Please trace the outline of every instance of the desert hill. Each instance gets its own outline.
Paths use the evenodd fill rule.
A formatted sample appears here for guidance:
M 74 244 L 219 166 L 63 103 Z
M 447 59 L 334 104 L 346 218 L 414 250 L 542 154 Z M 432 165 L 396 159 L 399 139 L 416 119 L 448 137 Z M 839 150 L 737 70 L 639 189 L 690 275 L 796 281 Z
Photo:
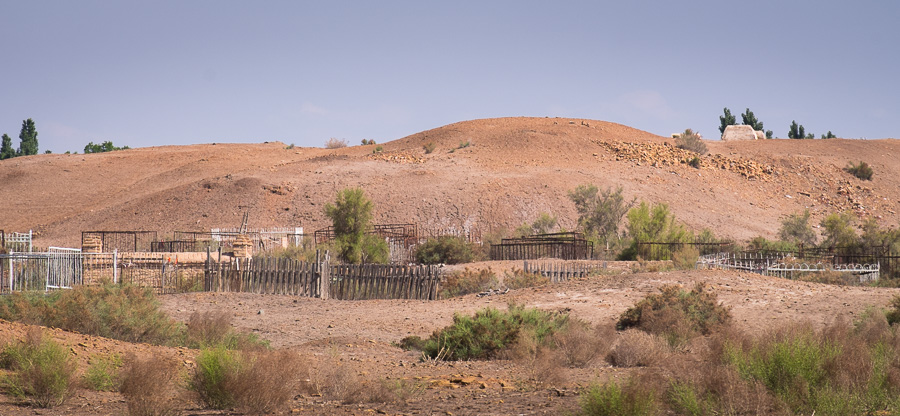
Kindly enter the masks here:
M 580 184 L 592 183 L 600 187 L 622 186 L 627 197 L 669 204 L 676 216 L 694 228 L 710 227 L 716 234 L 743 240 L 758 235 L 773 237 L 783 216 L 809 207 L 815 222 L 832 211 L 850 210 L 861 216 L 875 216 L 883 225 L 897 226 L 900 213 L 900 140 L 772 140 L 745 142 L 708 141 L 709 154 L 702 156 L 699 170 L 684 163 L 693 155 L 674 147 L 674 140 L 614 123 L 593 120 L 554 118 L 499 118 L 455 123 L 385 143 L 336 149 L 294 148 L 278 142 L 259 144 L 212 144 L 143 148 L 97 154 L 41 155 L 0 160 L 0 230 L 37 232 L 36 244 L 77 246 L 84 230 L 156 230 L 165 238 L 174 230 L 195 231 L 239 226 L 244 209 L 250 211 L 250 227 L 299 226 L 310 232 L 327 225 L 322 208 L 341 188 L 361 186 L 376 204 L 376 221 L 383 223 L 416 223 L 426 232 L 467 229 L 486 233 L 534 219 L 541 211 L 556 215 L 564 228 L 573 229 L 577 215 L 566 193 Z M 843 171 L 850 162 L 866 161 L 876 172 L 872 181 L 862 181 Z M 432 143 L 435 149 L 429 154 L 423 148 Z

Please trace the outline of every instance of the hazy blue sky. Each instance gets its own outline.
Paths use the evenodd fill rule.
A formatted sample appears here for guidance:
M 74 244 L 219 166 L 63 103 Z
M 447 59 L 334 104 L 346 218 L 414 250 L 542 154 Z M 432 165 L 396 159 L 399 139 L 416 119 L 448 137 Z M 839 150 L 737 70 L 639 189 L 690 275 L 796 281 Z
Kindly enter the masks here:
M 785 137 L 793 119 L 817 136 L 829 130 L 842 137 L 900 138 L 900 1 L 615 1 L 609 2 L 457 1 L 320 1 L 0 1 L 0 132 L 13 136 L 15 146 L 23 118 L 36 120 L 41 151 L 82 151 L 85 143 L 112 140 L 115 144 L 136 147 L 170 144 L 279 141 L 305 146 L 320 146 L 330 137 L 345 138 L 353 145 L 366 138 L 382 142 L 458 121 L 500 116 L 557 116 L 598 119 L 621 123 L 662 135 L 693 127 L 707 138 L 718 138 L 718 117 L 727 106 L 737 115 L 748 107 L 779 137 Z

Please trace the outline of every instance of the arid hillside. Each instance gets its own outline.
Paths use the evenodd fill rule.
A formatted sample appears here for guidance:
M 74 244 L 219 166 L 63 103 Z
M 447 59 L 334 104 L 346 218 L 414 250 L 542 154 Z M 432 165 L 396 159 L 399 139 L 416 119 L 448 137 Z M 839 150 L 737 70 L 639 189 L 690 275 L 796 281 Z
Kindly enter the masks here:
M 669 204 L 677 217 L 695 228 L 709 227 L 719 235 L 744 240 L 757 235 L 774 236 L 783 216 L 809 207 L 815 222 L 831 211 L 851 210 L 862 216 L 875 216 L 883 225 L 897 226 L 900 213 L 900 140 L 774 140 L 743 142 L 708 141 L 709 154 L 702 156 L 699 170 L 684 163 L 693 155 L 674 147 L 674 140 L 610 122 L 559 118 L 504 118 L 459 122 L 385 143 L 332 150 L 317 148 L 289 148 L 284 143 L 244 144 L 213 144 L 143 148 L 99 154 L 39 155 L 0 161 L 0 230 L 15 231 L 36 230 L 36 244 L 78 246 L 81 230 L 157 230 L 163 238 L 178 230 L 190 231 L 239 226 L 244 209 L 250 212 L 250 227 L 299 226 L 310 232 L 327 225 L 322 208 L 341 188 L 361 186 L 376 205 L 376 221 L 384 223 L 417 223 L 426 233 L 465 228 L 486 233 L 534 219 L 541 211 L 556 215 L 565 229 L 575 228 L 576 213 L 566 193 L 580 184 L 591 183 L 603 188 L 621 186 L 628 197 Z M 875 171 L 873 181 L 862 181 L 843 171 L 850 162 L 866 161 Z M 429 154 L 423 148 L 432 142 L 435 149 Z

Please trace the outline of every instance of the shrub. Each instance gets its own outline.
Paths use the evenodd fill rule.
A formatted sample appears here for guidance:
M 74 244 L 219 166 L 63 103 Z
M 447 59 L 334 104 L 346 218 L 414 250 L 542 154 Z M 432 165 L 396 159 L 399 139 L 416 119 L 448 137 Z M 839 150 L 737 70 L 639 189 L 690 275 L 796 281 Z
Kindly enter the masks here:
M 549 312 L 513 304 L 510 304 L 507 311 L 502 311 L 492 308 L 484 308 L 471 317 L 456 314 L 451 325 L 433 333 L 426 343 L 423 352 L 426 356 L 433 358 L 441 357 L 448 360 L 491 359 L 514 344 L 521 331 L 531 331 L 538 343 L 549 342 L 549 337 L 564 326 L 568 319 L 568 315 Z
M 325 146 L 328 149 L 335 149 L 347 147 L 348 143 L 345 139 L 338 139 L 334 137 L 330 138 L 326 141 Z
M 120 383 L 120 376 L 119 371 L 123 364 L 121 357 L 116 353 L 105 355 L 95 355 L 91 357 L 89 365 L 83 377 L 85 386 L 96 391 L 117 391 Z
M 197 394 L 199 399 L 207 406 L 214 409 L 226 409 L 232 407 L 236 404 L 235 389 L 240 377 L 244 363 L 240 358 L 240 353 L 220 346 L 215 348 L 201 350 L 196 360 L 196 366 L 190 387 Z
M 121 373 L 122 378 L 119 390 L 124 397 L 130 416 L 170 416 L 178 414 L 177 405 L 179 370 L 180 364 L 173 359 L 161 357 L 149 357 L 142 359 L 130 355 L 126 360 Z
M 79 286 L 71 290 L 57 291 L 46 295 L 42 294 L 17 292 L 0 300 L 0 318 L 21 321 L 130 342 L 141 342 L 170 345 L 177 343 L 180 329 L 177 323 L 159 309 L 159 303 L 151 289 L 126 284 L 116 285 L 108 283 L 97 286 Z
M 212 311 L 198 312 L 194 311 L 190 316 L 186 326 L 184 346 L 199 349 L 221 346 L 227 349 L 238 350 L 265 349 L 268 345 L 267 341 L 262 340 L 255 334 L 237 332 L 232 325 L 232 316 L 224 311 Z
M 447 298 L 461 296 L 468 294 L 481 292 L 498 287 L 498 282 L 496 276 L 490 268 L 478 270 L 471 270 L 467 268 L 464 271 L 448 274 L 445 281 L 442 285 L 441 292 L 441 298 Z
M 377 147 L 373 150 L 373 154 L 378 153 L 384 152 L 383 151 L 383 147 L 379 145 L 380 146 L 375 146 Z
M 833 213 L 824 218 L 820 223 L 823 230 L 822 233 L 824 239 L 820 245 L 831 248 L 838 247 L 845 249 L 853 249 L 859 245 L 860 240 L 853 226 L 854 218 L 849 212 L 842 213 Z
M 5 368 L 14 371 L 5 381 L 7 391 L 16 396 L 29 397 L 35 406 L 47 408 L 63 404 L 74 392 L 76 377 L 76 365 L 68 349 L 49 338 L 45 338 L 40 328 L 32 327 L 28 331 L 24 340 L 6 346 L 2 353 L 2 360 Z
M 604 384 L 593 385 L 588 391 L 579 397 L 580 410 L 579 415 L 594 416 L 623 416 L 654 415 L 658 413 L 658 405 L 656 401 L 656 394 L 654 390 L 633 378 L 629 378 L 621 385 L 614 381 L 610 381 Z
M 806 209 L 802 214 L 798 213 L 792 214 L 783 221 L 778 235 L 780 240 L 797 245 L 802 245 L 810 247 L 815 245 L 816 241 L 816 234 L 809 224 L 810 212 Z
M 692 167 L 698 169 L 701 167 L 701 159 L 697 156 L 695 156 L 688 160 L 687 164 Z
M 678 345 L 698 334 L 709 335 L 715 327 L 730 324 L 731 316 L 729 309 L 719 304 L 714 293 L 708 291 L 703 283 L 698 283 L 692 291 L 686 292 L 678 286 L 670 285 L 663 286 L 658 294 L 649 295 L 624 312 L 617 323 L 617 329 L 625 329 L 635 327 L 648 332 L 665 336 L 671 345 Z
M 894 295 L 890 301 L 889 308 L 885 313 L 887 321 L 890 325 L 893 325 L 900 322 L 900 295 Z
M 632 244 L 622 255 L 623 259 L 635 259 L 639 257 L 648 260 L 664 260 L 668 253 L 664 250 L 658 250 L 651 248 L 639 251 L 644 246 L 639 246 L 638 242 L 688 243 L 694 237 L 681 223 L 677 222 L 674 216 L 669 210 L 668 205 L 662 203 L 652 206 L 642 202 L 639 206 L 629 210 L 627 215 L 628 223 L 627 228 L 628 234 L 633 240 Z
M 622 333 L 610 352 L 607 359 L 612 365 L 619 367 L 643 367 L 655 365 L 665 359 L 669 352 L 664 342 L 655 335 L 646 332 L 635 330 L 628 330 Z
M 528 372 L 528 381 L 539 386 L 553 385 L 564 381 L 565 377 L 562 358 L 559 353 L 546 343 L 539 342 L 535 334 L 528 330 L 519 331 L 516 341 L 511 346 L 508 352 L 509 357 Z
M 434 142 L 429 142 L 422 146 L 426 154 L 430 154 L 431 153 L 435 150 L 436 146 Z
M 459 144 L 458 149 L 461 149 L 466 148 L 470 146 L 470 142 L 468 141 L 462 142 L 462 140 Z
M 798 248 L 794 243 L 782 241 L 775 241 L 769 240 L 761 236 L 756 236 L 748 242 L 748 250 L 759 252 L 764 254 L 772 252 L 797 252 Z
M 700 252 L 695 246 L 688 244 L 683 244 L 679 249 L 672 254 L 672 262 L 674 267 L 679 270 L 683 270 L 694 269 L 699 258 Z
M 699 134 L 694 132 L 690 129 L 686 129 L 676 140 L 676 147 L 682 149 L 697 153 L 701 155 L 707 153 L 707 147 L 701 138 Z
M 382 239 L 374 235 L 366 234 L 372 219 L 374 205 L 364 194 L 362 188 L 347 188 L 338 193 L 335 204 L 327 203 L 324 208 L 325 215 L 332 221 L 335 234 L 334 244 L 339 253 L 340 258 L 344 261 L 355 264 L 368 262 L 373 263 L 382 263 L 386 262 L 388 255 L 387 243 Z
M 506 271 L 504 277 L 504 285 L 510 289 L 518 289 L 541 286 L 548 284 L 550 279 L 541 275 L 540 273 L 529 273 L 524 271 L 524 270 L 513 268 L 512 271 Z
M 850 163 L 850 165 L 844 169 L 849 173 L 860 179 L 865 180 L 871 180 L 873 175 L 873 171 L 871 167 L 865 162 L 862 161 L 857 164 Z
M 550 233 L 557 225 L 557 218 L 547 213 L 543 212 L 530 224 L 524 223 L 516 229 L 516 236 L 525 236 Z
M 574 204 L 579 215 L 578 222 L 579 226 L 589 235 L 595 235 L 599 238 L 601 243 L 609 243 L 613 237 L 618 237 L 618 232 L 622 219 L 633 205 L 635 200 L 626 201 L 621 187 L 614 190 L 608 188 L 601 191 L 594 185 L 580 185 L 568 193 L 569 198 Z
M 448 236 L 441 236 L 429 238 L 417 247 L 415 255 L 416 261 L 423 264 L 453 264 L 468 263 L 475 260 L 476 254 L 471 244 L 466 241 L 464 237 Z
M 554 333 L 552 337 L 552 343 L 560 353 L 566 364 L 573 367 L 586 367 L 596 359 L 607 355 L 615 338 L 614 328 L 610 326 L 599 326 L 593 327 L 587 322 L 576 319 L 570 319 L 562 329 Z

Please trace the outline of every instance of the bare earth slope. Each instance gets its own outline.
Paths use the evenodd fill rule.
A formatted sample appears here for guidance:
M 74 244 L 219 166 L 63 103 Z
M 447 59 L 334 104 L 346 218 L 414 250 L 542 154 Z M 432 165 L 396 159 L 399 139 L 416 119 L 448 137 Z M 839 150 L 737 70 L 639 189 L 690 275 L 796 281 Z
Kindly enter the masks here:
M 322 207 L 343 187 L 362 186 L 375 203 L 378 223 L 418 223 L 423 230 L 437 232 L 452 229 L 470 229 L 486 233 L 501 227 L 514 227 L 546 211 L 558 216 L 563 227 L 574 229 L 576 214 L 566 194 L 579 184 L 592 183 L 601 187 L 622 186 L 627 196 L 670 205 L 677 217 L 695 228 L 709 227 L 722 236 L 745 239 L 758 235 L 771 236 L 777 231 L 780 217 L 809 207 L 816 221 L 827 213 L 845 209 L 879 218 L 883 225 L 896 226 L 900 213 L 900 140 L 773 140 L 746 142 L 707 142 L 711 154 L 702 157 L 700 170 L 684 164 L 691 155 L 673 147 L 673 140 L 614 123 L 590 120 L 553 118 L 504 118 L 459 122 L 382 144 L 384 152 L 373 155 L 376 146 L 355 146 L 341 149 L 289 148 L 281 143 L 249 144 L 214 144 L 145 148 L 89 155 L 38 155 L 0 161 L 0 230 L 37 232 L 37 245 L 79 245 L 81 230 L 157 230 L 164 237 L 176 230 L 196 231 L 240 225 L 243 206 L 249 207 L 251 227 L 302 226 L 309 232 L 326 225 Z M 863 160 L 876 172 L 871 182 L 858 180 L 842 170 L 849 163 Z M 434 142 L 435 151 L 426 155 L 423 145 Z

